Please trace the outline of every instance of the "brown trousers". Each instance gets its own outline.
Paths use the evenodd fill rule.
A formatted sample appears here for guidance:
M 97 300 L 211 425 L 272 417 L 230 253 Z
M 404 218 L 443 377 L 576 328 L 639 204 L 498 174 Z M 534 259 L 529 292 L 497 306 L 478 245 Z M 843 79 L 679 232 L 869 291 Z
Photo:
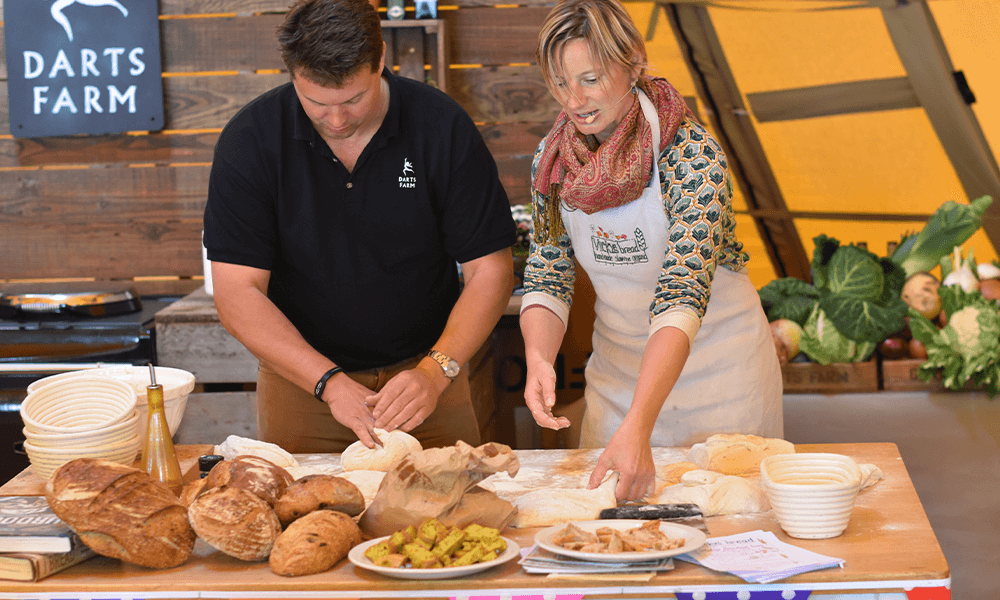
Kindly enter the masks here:
M 257 395 L 257 418 L 258 436 L 260 440 L 276 444 L 291 453 L 339 453 L 358 439 L 354 431 L 335 420 L 326 404 L 316 399 L 311 392 L 296 386 L 261 362 L 258 372 Z M 474 446 L 480 445 L 480 433 L 472 403 L 467 370 L 463 368 L 455 380 L 446 387 L 439 398 L 435 411 L 422 423 L 409 433 L 418 439 L 424 448 L 452 446 L 460 439 Z M 404 370 L 414 368 L 423 355 L 386 367 L 346 373 L 355 381 L 375 392 L 379 391 L 394 376 Z

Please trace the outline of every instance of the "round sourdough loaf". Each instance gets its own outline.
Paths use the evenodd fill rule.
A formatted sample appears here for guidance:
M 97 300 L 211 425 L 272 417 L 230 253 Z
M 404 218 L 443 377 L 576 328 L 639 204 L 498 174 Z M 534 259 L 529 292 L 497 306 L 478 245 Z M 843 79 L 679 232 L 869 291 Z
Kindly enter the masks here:
M 360 528 L 352 518 L 341 512 L 328 510 L 316 510 L 294 521 L 276 540 L 269 559 L 269 566 L 274 573 L 284 576 L 299 576 L 323 572 L 329 570 L 347 555 L 350 549 L 362 541 L 362 534 Z
M 141 470 L 109 461 L 81 458 L 66 463 L 55 471 L 46 486 L 45 495 L 52 510 L 78 534 L 83 542 L 99 554 L 150 568 L 167 568 L 177 566 L 185 562 L 193 549 L 196 537 L 188 521 L 187 512 L 167 486 Z
M 374 430 L 382 444 L 370 449 L 358 440 L 346 448 L 341 456 L 341 468 L 345 471 L 362 470 L 389 471 L 397 462 L 405 456 L 421 451 L 422 447 L 419 441 L 411 435 L 400 430 L 394 430 L 390 432 L 380 429 Z
M 234 487 L 210 489 L 193 501 L 188 509 L 188 515 L 191 525 L 198 536 L 214 547 L 228 555 L 247 561 L 258 561 L 266 559 L 270 553 L 275 540 L 281 532 L 281 525 L 270 504 L 247 490 Z
M 303 477 L 290 484 L 273 507 L 282 525 L 286 527 L 295 520 L 316 510 L 322 509 L 338 511 L 354 517 L 365 509 L 365 500 L 357 486 L 343 478 L 325 474 L 314 474 Z
M 245 490 L 257 496 L 273 506 L 293 480 L 290 474 L 283 468 L 278 466 L 266 459 L 256 456 L 244 455 L 217 463 L 205 478 L 205 489 L 224 487 L 232 487 Z

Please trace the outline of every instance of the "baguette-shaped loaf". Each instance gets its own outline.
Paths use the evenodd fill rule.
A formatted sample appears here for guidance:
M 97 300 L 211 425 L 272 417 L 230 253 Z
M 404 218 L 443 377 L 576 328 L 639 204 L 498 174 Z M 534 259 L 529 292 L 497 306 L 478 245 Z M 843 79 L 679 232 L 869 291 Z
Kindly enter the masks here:
M 216 464 L 206 477 L 205 489 L 224 487 L 234 487 L 246 490 L 266 501 L 269 505 L 273 506 L 293 480 L 290 474 L 283 468 L 278 466 L 266 459 L 251 455 L 243 455 Z
M 361 513 L 365 506 L 364 498 L 357 486 L 343 478 L 325 474 L 315 474 L 302 477 L 291 484 L 275 504 L 275 511 L 282 525 L 286 527 L 295 520 L 311 512 L 321 509 L 338 511 L 353 517 Z
M 169 568 L 185 563 L 193 548 L 196 537 L 188 521 L 186 510 L 166 485 L 138 469 L 112 462 L 87 458 L 82 458 L 68 462 L 57 469 L 47 483 L 45 495 L 51 509 L 78 534 L 83 542 L 99 554 L 150 568 Z
M 269 559 L 269 566 L 274 573 L 284 576 L 299 576 L 323 572 L 329 570 L 347 555 L 350 549 L 362 541 L 362 533 L 355 521 L 344 513 L 328 510 L 316 510 L 294 521 L 276 540 Z
M 247 561 L 259 561 L 267 558 L 277 537 L 281 532 L 281 525 L 270 504 L 248 491 L 234 487 L 212 489 L 204 493 L 193 501 L 188 509 L 188 518 L 197 535 L 214 547 L 228 555 Z

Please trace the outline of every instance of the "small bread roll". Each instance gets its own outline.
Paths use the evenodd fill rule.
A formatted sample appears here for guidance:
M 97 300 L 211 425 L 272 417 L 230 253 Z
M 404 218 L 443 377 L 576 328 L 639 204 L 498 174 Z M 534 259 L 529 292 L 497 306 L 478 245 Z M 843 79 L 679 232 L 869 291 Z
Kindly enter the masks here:
M 257 456 L 243 455 L 230 460 L 222 461 L 215 465 L 205 478 L 206 489 L 216 488 L 225 486 L 240 488 L 252 493 L 273 506 L 293 480 L 290 474 L 283 468 L 278 466 L 266 459 Z
M 338 511 L 320 510 L 310 513 L 292 523 L 276 540 L 269 559 L 269 566 L 274 573 L 284 576 L 299 576 L 319 573 L 329 570 L 347 555 L 350 549 L 362 541 L 361 530 L 352 518 Z
M 270 504 L 247 490 L 234 487 L 212 489 L 195 499 L 187 511 L 190 523 L 197 535 L 214 547 L 228 555 L 247 561 L 259 561 L 267 558 L 277 537 L 281 532 L 281 525 Z
M 365 508 L 365 501 L 360 490 L 351 482 L 343 478 L 325 474 L 314 474 L 300 478 L 291 484 L 273 506 L 282 525 L 286 527 L 295 520 L 313 511 L 321 509 L 339 511 L 351 516 L 359 515 Z

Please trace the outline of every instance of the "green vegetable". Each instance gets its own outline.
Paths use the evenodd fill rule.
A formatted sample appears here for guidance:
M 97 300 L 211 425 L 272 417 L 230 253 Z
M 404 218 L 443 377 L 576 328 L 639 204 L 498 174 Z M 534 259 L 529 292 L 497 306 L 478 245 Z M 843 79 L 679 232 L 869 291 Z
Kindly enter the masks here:
M 913 337 L 925 344 L 929 358 L 918 368 L 918 377 L 928 383 L 940 369 L 942 374 L 942 384 L 949 389 L 961 389 L 967 381 L 971 380 L 994 397 L 1000 393 L 1000 302 L 985 299 L 978 291 L 966 292 L 958 286 L 941 286 L 940 293 L 943 309 L 949 318 L 946 326 L 939 330 L 928 320 L 912 309 L 909 324 Z
M 787 277 L 773 280 L 758 291 L 768 321 L 774 321 L 780 319 L 788 319 L 801 326 L 805 324 L 820 293 L 811 285 L 799 279 L 792 277 Z
M 815 286 L 819 292 L 819 304 L 826 315 L 843 336 L 856 342 L 868 342 L 876 344 L 894 333 L 903 329 L 908 307 L 901 297 L 901 291 L 906 279 L 905 274 L 889 259 L 881 258 L 866 250 L 853 245 L 841 246 L 838 240 L 821 235 L 813 239 L 817 246 L 814 252 L 812 270 Z
M 837 363 L 861 362 L 867 359 L 872 353 L 876 346 L 876 342 L 857 342 L 846 337 L 837 329 L 818 303 L 816 303 L 803 329 L 803 335 L 800 342 L 800 350 L 806 354 L 811 360 L 822 365 Z
M 983 214 L 993 201 L 991 196 L 983 196 L 964 205 L 949 200 L 938 208 L 918 234 L 906 234 L 890 257 L 908 275 L 923 271 L 929 271 L 939 264 L 941 258 L 948 255 L 955 246 L 959 246 L 966 241 L 981 227 Z M 942 272 L 942 280 L 947 275 Z

